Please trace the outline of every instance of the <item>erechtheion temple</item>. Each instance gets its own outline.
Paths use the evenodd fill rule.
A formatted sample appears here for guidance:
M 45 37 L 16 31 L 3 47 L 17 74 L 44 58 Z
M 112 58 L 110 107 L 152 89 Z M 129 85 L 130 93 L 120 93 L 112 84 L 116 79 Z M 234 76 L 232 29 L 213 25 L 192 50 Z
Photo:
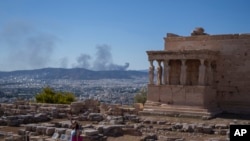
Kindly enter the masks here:
M 147 100 L 143 113 L 160 114 L 172 114 L 196 116 L 214 116 L 222 112 L 250 114 L 250 34 L 240 34 L 210 35 L 205 33 L 203 28 L 196 28 L 191 34 L 190 36 L 180 36 L 172 33 L 168 33 L 164 40 L 165 41 L 164 50 L 156 51 L 147 51 L 148 58 L 150 66 L 149 69 L 149 79 Z

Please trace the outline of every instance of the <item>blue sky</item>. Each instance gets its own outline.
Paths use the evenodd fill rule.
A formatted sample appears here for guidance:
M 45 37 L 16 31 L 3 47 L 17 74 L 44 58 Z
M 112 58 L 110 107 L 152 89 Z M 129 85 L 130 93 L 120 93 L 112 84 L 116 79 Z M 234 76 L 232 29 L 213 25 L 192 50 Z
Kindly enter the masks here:
M 162 50 L 164 47 L 163 37 L 168 33 L 174 33 L 185 36 L 188 36 L 195 27 L 203 27 L 207 33 L 212 34 L 245 33 L 250 33 L 250 7 L 250 1 L 246 0 L 153 0 L 0 0 L 0 71 L 31 69 L 47 67 L 64 67 L 68 68 L 77 67 L 85 67 L 91 69 L 103 69 L 125 68 L 131 70 L 147 69 L 149 65 L 146 53 L 147 50 Z M 94 67 L 96 64 L 103 65 L 99 68 Z M 107 56 L 102 59 L 101 53 Z M 130 64 L 128 68 L 126 63 Z

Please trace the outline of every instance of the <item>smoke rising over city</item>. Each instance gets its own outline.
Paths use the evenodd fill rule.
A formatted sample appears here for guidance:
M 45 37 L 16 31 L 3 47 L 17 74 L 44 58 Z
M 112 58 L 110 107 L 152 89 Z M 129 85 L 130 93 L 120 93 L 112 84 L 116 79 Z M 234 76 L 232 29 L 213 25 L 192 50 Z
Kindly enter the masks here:
M 87 54 L 82 53 L 75 59 L 76 63 L 74 64 L 70 63 L 67 55 L 61 54 L 65 57 L 57 60 L 53 60 L 54 53 L 56 52 L 56 45 L 60 39 L 55 36 L 51 34 L 43 32 L 39 30 L 30 24 L 26 22 L 22 21 L 16 21 L 14 22 L 10 22 L 1 28 L 0 29 L 0 44 L 1 48 L 0 55 L 1 62 L 0 63 L 1 66 L 0 71 L 4 68 L 8 68 L 12 70 L 23 69 L 34 69 L 57 66 L 55 64 L 57 61 L 57 65 L 63 68 L 67 68 L 69 64 L 73 64 L 71 66 L 75 68 L 84 68 L 94 70 L 125 70 L 129 67 L 129 63 L 125 63 L 124 65 L 115 64 L 112 57 L 111 48 L 109 45 L 96 45 L 96 52 L 94 56 Z
M 89 62 L 91 58 L 91 56 L 87 54 L 80 54 L 79 58 L 78 56 L 76 60 L 77 62 L 77 63 L 76 67 L 81 68 L 91 69 L 90 68 L 90 62 Z
M 46 33 L 41 32 L 39 31 L 29 24 L 24 22 L 11 22 L 13 23 L 9 23 L 3 27 L 0 31 L 0 41 L 2 46 L 0 50 L 4 51 L 6 58 L 10 62 L 12 62 L 7 65 L 11 65 L 11 67 L 15 66 L 17 68 L 28 68 L 26 69 L 35 68 L 39 68 L 46 67 L 48 64 L 50 60 L 54 50 L 56 42 L 58 39 L 53 35 Z
M 89 69 L 96 70 L 125 70 L 129 67 L 129 63 L 125 63 L 124 65 L 120 65 L 113 63 L 113 60 L 111 51 L 111 47 L 107 45 L 103 44 L 105 45 L 100 45 L 96 46 L 96 53 L 91 67 L 90 59 L 94 58 L 87 54 L 82 54 L 78 57 L 77 58 L 77 65 L 74 66 L 76 67 Z

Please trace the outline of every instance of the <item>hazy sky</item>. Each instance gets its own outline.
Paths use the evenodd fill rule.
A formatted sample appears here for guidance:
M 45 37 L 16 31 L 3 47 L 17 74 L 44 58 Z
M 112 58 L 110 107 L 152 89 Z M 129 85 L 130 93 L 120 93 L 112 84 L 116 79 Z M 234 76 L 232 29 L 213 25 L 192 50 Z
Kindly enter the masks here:
M 163 38 L 168 32 L 188 36 L 195 27 L 203 27 L 207 33 L 212 34 L 243 33 L 250 33 L 250 0 L 0 0 L 0 71 L 41 68 L 46 67 L 65 67 L 69 68 L 76 67 L 83 67 L 96 70 L 105 69 L 127 69 L 132 70 L 147 69 L 149 65 L 146 53 L 147 50 L 162 50 L 164 45 Z

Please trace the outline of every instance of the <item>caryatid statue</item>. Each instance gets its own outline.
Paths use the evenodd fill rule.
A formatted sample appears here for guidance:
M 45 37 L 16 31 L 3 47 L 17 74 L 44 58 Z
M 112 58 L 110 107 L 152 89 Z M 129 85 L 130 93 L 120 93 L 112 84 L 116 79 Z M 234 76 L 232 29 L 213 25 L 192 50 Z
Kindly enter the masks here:
M 154 84 L 154 68 L 153 61 L 150 61 L 149 74 L 149 84 Z
M 157 79 L 158 77 L 157 82 L 158 85 L 162 85 L 162 70 L 161 61 L 159 60 L 160 61 L 156 61 L 158 62 L 157 73 Z

